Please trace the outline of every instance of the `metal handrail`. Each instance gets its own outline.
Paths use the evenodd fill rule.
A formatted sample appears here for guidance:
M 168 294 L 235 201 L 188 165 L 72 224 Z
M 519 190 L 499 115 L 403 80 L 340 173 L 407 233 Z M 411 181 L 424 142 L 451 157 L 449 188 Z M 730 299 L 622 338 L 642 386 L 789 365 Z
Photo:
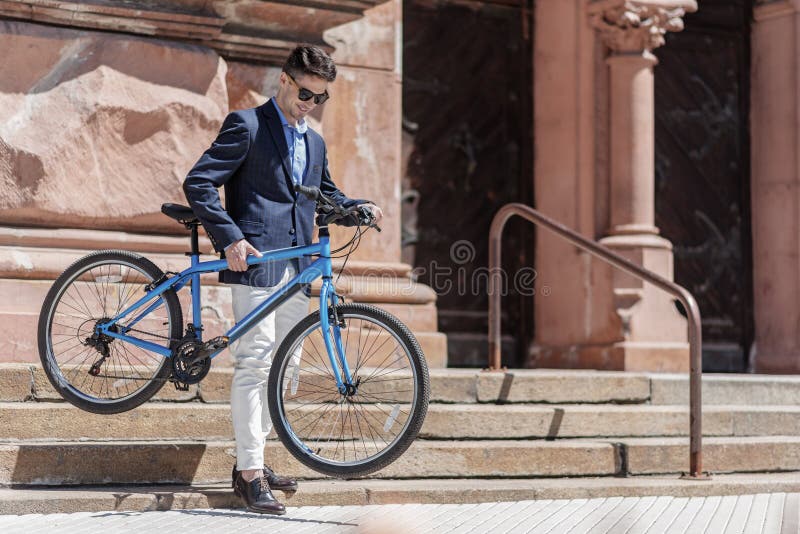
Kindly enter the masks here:
M 526 205 L 518 203 L 511 203 L 502 207 L 494 217 L 490 228 L 489 249 L 490 292 L 489 297 L 489 346 L 490 370 L 501 370 L 500 282 L 501 238 L 506 223 L 511 216 L 517 215 L 539 226 L 543 226 L 564 238 L 581 249 L 628 273 L 648 282 L 673 295 L 682 303 L 687 313 L 690 351 L 690 470 L 688 478 L 707 478 L 702 472 L 702 418 L 701 391 L 702 359 L 701 352 L 702 340 L 700 312 L 695 299 L 686 289 L 634 263 L 604 246 L 585 237 Z

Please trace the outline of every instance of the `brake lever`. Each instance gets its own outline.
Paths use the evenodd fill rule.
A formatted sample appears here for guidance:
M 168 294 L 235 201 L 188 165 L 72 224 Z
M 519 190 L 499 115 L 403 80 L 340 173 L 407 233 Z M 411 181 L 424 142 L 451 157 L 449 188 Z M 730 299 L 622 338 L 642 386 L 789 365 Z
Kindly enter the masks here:
M 362 216 L 362 221 L 366 222 L 367 228 L 373 228 L 379 232 L 381 232 L 381 228 L 375 222 L 375 217 L 371 210 L 365 206 L 359 206 L 358 209 Z
M 365 225 L 370 228 L 374 228 L 381 233 L 381 229 L 375 222 L 375 217 L 371 210 L 363 206 L 359 206 L 354 209 L 341 206 L 325 195 L 315 186 L 309 187 L 298 184 L 294 187 L 295 192 L 305 195 L 308 198 L 316 201 L 316 212 L 321 216 L 326 217 L 333 213 L 341 217 L 346 217 L 355 213 L 358 219 L 359 225 Z

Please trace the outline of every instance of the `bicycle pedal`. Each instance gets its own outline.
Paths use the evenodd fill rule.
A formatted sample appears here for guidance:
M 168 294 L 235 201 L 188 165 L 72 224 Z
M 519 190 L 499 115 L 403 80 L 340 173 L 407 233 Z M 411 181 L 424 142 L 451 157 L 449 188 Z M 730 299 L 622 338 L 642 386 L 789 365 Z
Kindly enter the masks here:
M 173 381 L 173 383 L 177 391 L 188 391 L 189 389 L 189 384 L 177 381 Z
M 218 336 L 208 341 L 203 347 L 207 349 L 217 350 L 228 347 L 229 342 L 229 338 L 226 336 Z
M 226 336 L 218 336 L 202 344 L 198 345 L 192 356 L 188 361 L 189 364 L 195 364 L 207 358 L 213 354 L 227 347 L 229 343 L 229 338 Z

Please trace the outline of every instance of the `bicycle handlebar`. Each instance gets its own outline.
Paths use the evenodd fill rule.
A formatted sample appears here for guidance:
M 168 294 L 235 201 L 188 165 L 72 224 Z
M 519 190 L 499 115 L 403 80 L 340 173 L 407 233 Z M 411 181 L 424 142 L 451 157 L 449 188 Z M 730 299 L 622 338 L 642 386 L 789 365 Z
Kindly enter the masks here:
M 374 220 L 374 216 L 370 210 L 362 206 L 358 206 L 351 208 L 346 208 L 338 204 L 330 198 L 325 195 L 315 186 L 306 186 L 299 184 L 295 184 L 294 188 L 295 192 L 302 194 L 308 198 L 317 202 L 317 212 L 329 222 L 335 222 L 342 219 L 350 217 L 355 217 L 359 226 L 363 225 L 375 228 L 379 233 L 381 230 Z
M 304 195 L 311 200 L 319 200 L 321 197 L 330 200 L 325 197 L 317 187 L 311 186 L 313 187 L 306 186 L 299 184 L 295 184 L 294 187 L 295 192 L 300 193 Z

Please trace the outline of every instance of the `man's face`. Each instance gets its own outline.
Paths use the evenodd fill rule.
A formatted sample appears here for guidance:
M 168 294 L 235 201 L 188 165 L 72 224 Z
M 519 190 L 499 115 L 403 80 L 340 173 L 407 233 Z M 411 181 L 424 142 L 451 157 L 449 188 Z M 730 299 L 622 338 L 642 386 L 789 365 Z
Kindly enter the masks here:
M 277 96 L 278 102 L 283 112 L 288 115 L 287 119 L 298 121 L 303 118 L 317 106 L 314 97 L 304 101 L 299 98 L 300 90 L 305 89 L 319 96 L 328 90 L 328 83 L 325 79 L 312 75 L 299 75 L 294 78 L 284 71 L 280 76 L 280 84 Z

